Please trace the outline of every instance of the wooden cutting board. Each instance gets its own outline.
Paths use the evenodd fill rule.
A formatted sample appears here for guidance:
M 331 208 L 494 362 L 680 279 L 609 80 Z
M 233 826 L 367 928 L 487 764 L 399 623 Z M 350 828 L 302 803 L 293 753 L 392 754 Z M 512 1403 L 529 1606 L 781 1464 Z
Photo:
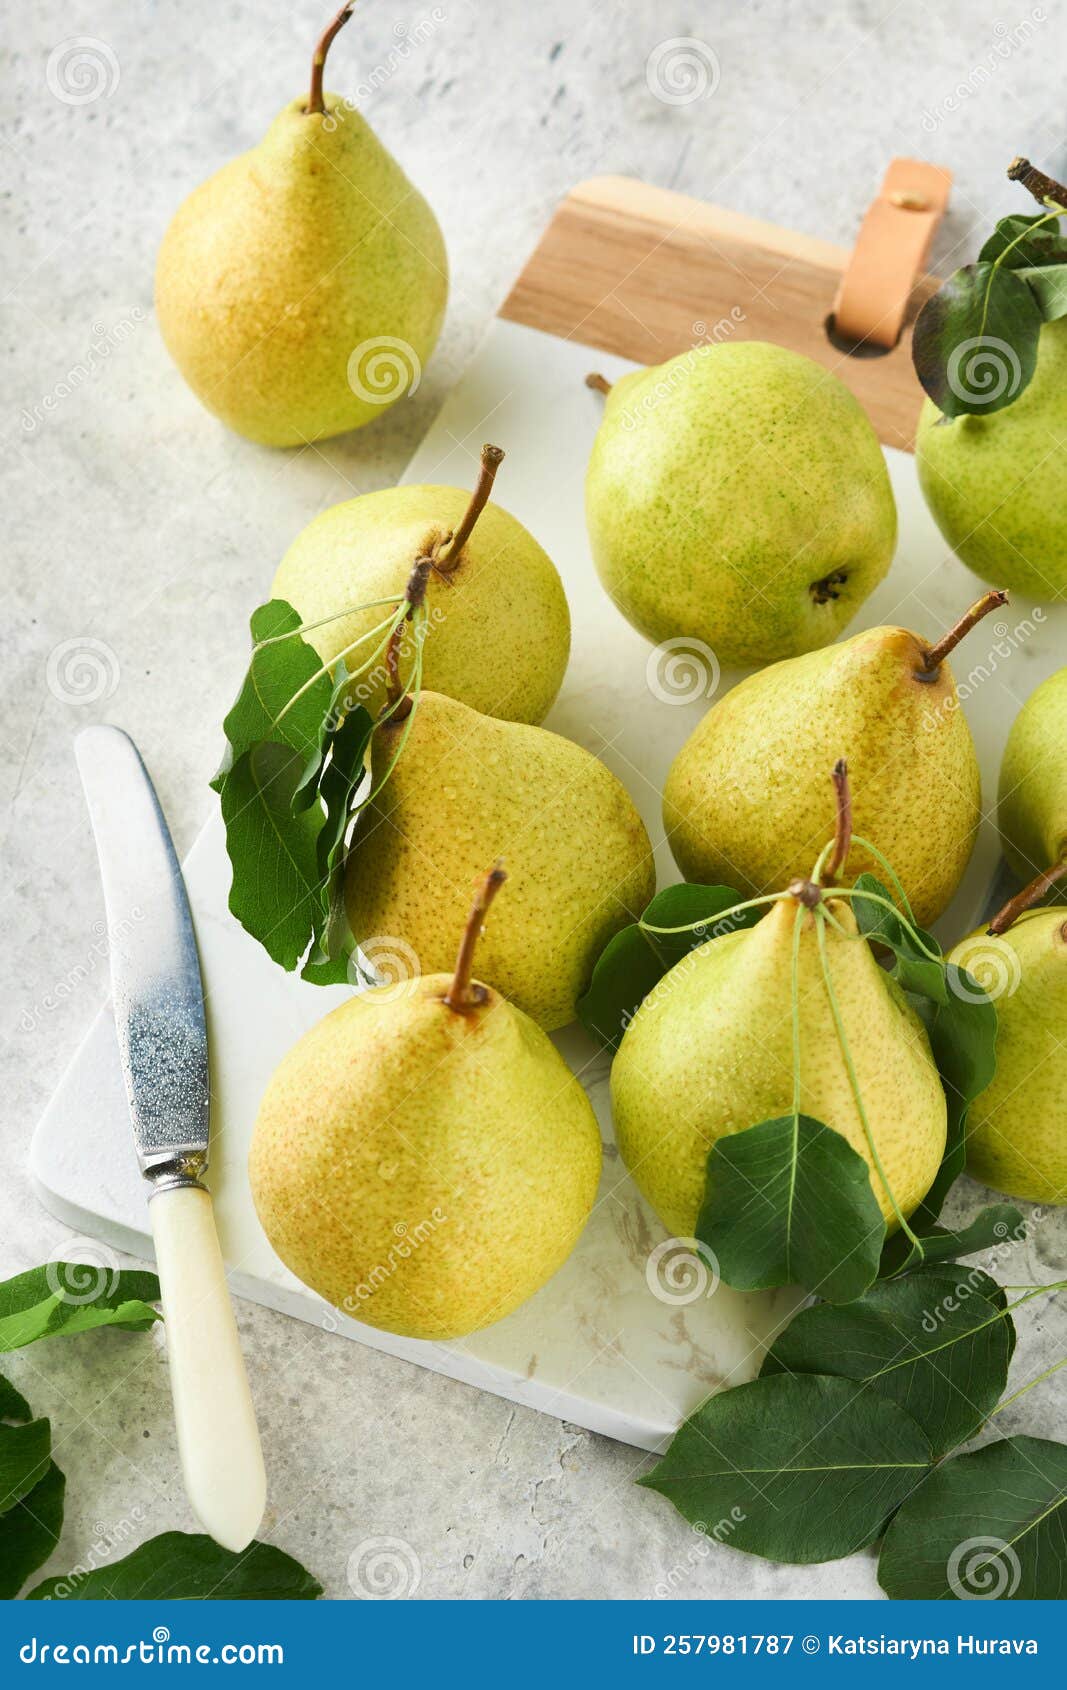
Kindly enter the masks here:
M 924 301 L 941 285 L 938 277 L 924 276 L 914 287 L 900 341 L 889 351 L 869 347 L 851 356 L 835 346 L 828 333 L 835 297 L 850 256 L 849 250 L 628 178 L 600 177 L 579 184 L 561 204 L 500 310 L 503 318 L 643 364 L 661 363 L 703 340 L 746 339 L 774 341 L 833 369 L 862 403 L 884 444 L 911 451 L 923 396 L 911 363 L 911 326 Z

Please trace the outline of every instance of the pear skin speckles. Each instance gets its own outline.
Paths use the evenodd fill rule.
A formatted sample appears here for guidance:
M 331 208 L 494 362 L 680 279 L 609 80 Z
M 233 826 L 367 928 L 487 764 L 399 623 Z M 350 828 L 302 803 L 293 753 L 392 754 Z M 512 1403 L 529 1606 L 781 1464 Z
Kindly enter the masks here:
M 692 1236 L 704 1191 L 707 1157 L 718 1138 L 790 1111 L 793 1097 L 791 955 L 795 902 L 785 898 L 753 928 L 711 940 L 675 966 L 641 1005 L 623 1039 L 611 1072 L 612 1102 L 618 1147 L 636 1182 L 665 1225 L 678 1236 Z M 945 1148 L 946 1103 L 923 1025 L 856 935 L 852 911 L 841 901 L 829 907 L 847 934 L 826 933 L 830 968 L 868 1120 L 885 1172 L 902 1211 L 909 1215 L 929 1188 Z M 801 1110 L 840 1132 L 872 1169 L 872 1187 L 888 1221 L 894 1210 L 876 1172 L 835 1030 L 810 917 L 800 945 Z
M 501 1318 L 535 1292 L 562 1264 L 578 1239 L 596 1197 L 601 1165 L 601 1137 L 588 1097 L 543 1032 L 495 993 L 475 1012 L 457 1014 L 442 1003 L 450 974 L 414 980 L 398 999 L 392 985 L 359 994 L 313 1027 L 282 1060 L 262 1100 L 251 1146 L 248 1170 L 257 1213 L 273 1248 L 290 1270 L 328 1302 L 356 1320 L 402 1335 L 434 1340 L 463 1336 Z

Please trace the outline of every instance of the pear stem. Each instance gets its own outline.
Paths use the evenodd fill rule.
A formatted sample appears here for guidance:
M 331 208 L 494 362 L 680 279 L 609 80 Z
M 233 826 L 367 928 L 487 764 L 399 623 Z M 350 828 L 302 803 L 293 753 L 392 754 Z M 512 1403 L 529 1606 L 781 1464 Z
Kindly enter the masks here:
M 605 395 L 610 394 L 613 384 L 598 372 L 592 372 L 586 376 L 585 381 L 586 386 Z
M 1021 891 L 1005 904 L 989 923 L 988 934 L 999 936 L 1009 929 L 1020 916 L 1039 902 L 1052 887 L 1067 874 L 1067 858 L 1041 872 Z
M 399 673 L 399 655 L 406 624 L 411 622 L 417 609 L 423 605 L 429 573 L 434 566 L 432 558 L 424 555 L 415 561 L 405 592 L 405 613 L 397 618 L 388 642 L 384 658 L 387 677 L 387 708 L 401 721 L 410 711 L 410 700 L 407 709 L 401 709 L 403 688 Z
M 323 88 L 323 73 L 326 57 L 334 39 L 350 18 L 354 9 L 355 0 L 348 4 L 344 5 L 324 30 L 314 50 L 309 95 L 305 110 L 306 114 L 320 114 L 324 113 Z
M 846 759 L 841 758 L 835 763 L 832 774 L 837 806 L 833 851 L 823 876 L 824 883 L 833 884 L 845 866 L 850 850 L 852 834 L 852 806 Z
M 458 951 L 453 978 L 442 1002 L 457 1013 L 467 1013 L 483 1004 L 487 997 L 486 988 L 471 983 L 471 971 L 476 944 L 482 932 L 484 920 L 493 899 L 507 877 L 499 862 L 484 877 L 478 886 Z
M 919 671 L 920 679 L 931 680 L 935 678 L 943 662 L 972 628 L 993 610 L 1008 602 L 1008 593 L 998 589 L 987 593 L 971 607 L 957 623 L 945 633 L 937 643 L 928 648 L 924 668 Z
M 434 566 L 439 572 L 447 574 L 456 567 L 459 557 L 489 499 L 498 469 L 505 455 L 501 448 L 491 445 L 483 445 L 481 453 L 479 475 L 467 509 L 459 525 L 435 560 Z
M 1023 157 L 1016 157 L 1008 168 L 1007 175 L 1010 180 L 1020 182 L 1040 204 L 1046 205 L 1050 202 L 1067 212 L 1067 188 L 1032 165 L 1029 160 Z

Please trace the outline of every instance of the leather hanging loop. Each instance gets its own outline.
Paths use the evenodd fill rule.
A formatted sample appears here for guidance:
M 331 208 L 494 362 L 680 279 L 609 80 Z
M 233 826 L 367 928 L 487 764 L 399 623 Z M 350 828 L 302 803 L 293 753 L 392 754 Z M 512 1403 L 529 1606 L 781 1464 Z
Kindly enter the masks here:
M 834 303 L 834 332 L 843 339 L 892 349 L 899 339 L 912 289 L 924 270 L 935 232 L 947 207 L 952 178 L 948 169 L 906 158 L 891 161 L 879 194 L 868 209 Z

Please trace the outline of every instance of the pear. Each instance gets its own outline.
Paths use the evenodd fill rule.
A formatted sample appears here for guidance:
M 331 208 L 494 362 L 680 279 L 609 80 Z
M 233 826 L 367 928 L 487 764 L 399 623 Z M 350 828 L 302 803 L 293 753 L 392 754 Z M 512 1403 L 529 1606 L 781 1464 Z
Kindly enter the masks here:
M 482 451 L 480 476 L 472 498 L 454 487 L 430 485 L 402 486 L 373 492 L 332 507 L 313 520 L 289 547 L 275 577 L 271 595 L 287 600 L 312 627 L 306 637 L 329 664 L 383 619 L 382 598 L 403 598 L 413 565 L 424 556 L 434 560 L 426 582 L 427 635 L 423 655 L 423 684 L 487 714 L 529 723 L 541 722 L 557 695 L 569 657 L 570 617 L 563 587 L 552 561 L 520 521 L 487 500 L 503 452 L 488 445 Z M 351 696 L 376 716 L 385 699 L 386 675 L 372 671 L 358 681 Z M 411 677 L 413 643 L 409 637 L 399 649 L 399 672 L 405 683 Z
M 596 757 L 570 741 L 536 726 L 499 721 L 441 694 L 423 691 L 413 717 L 389 716 L 374 730 L 371 777 L 382 788 L 362 809 L 346 872 L 346 903 L 350 927 L 358 943 L 376 937 L 399 938 L 414 951 L 423 974 L 446 968 L 454 934 L 463 919 L 468 887 L 479 865 L 496 855 L 506 860 L 510 878 L 508 923 L 488 934 L 479 955 L 483 979 L 550 1032 L 571 1022 L 598 956 L 610 938 L 643 911 L 656 886 L 649 836 L 625 788 Z
M 313 1027 L 283 1059 L 262 1100 L 251 1144 L 249 1170 L 255 1207 L 270 1242 L 287 1267 L 324 1299 L 365 1324 L 406 1336 L 434 1340 L 463 1336 L 505 1316 L 542 1286 L 568 1257 L 594 1204 L 601 1166 L 601 1139 L 586 1093 L 546 1036 L 523 1012 L 469 977 L 473 950 L 489 899 L 504 876 L 495 870 L 476 897 L 453 975 L 438 974 L 361 992 Z
M 677 756 L 665 782 L 663 815 L 674 856 L 686 879 L 760 894 L 784 889 L 806 871 L 824 834 L 824 771 L 839 748 L 846 754 L 852 783 L 856 830 L 894 864 L 920 925 L 929 925 L 951 900 L 969 860 L 980 816 L 980 777 L 974 745 L 945 657 L 967 630 L 1006 597 L 992 592 L 934 646 L 900 627 L 875 627 L 827 649 L 778 663 L 743 680 L 712 707 Z M 850 860 L 856 871 L 884 872 L 858 843 Z
M 887 572 L 896 546 L 896 512 L 886 467 L 876 435 L 859 404 L 842 382 L 824 367 L 783 348 L 758 341 L 699 346 L 657 367 L 628 374 L 611 387 L 586 476 L 586 514 L 592 552 L 602 583 L 622 614 L 651 641 L 690 637 L 708 644 L 723 665 L 759 664 L 819 648 L 836 638 Z
M 1060 669 L 1039 685 L 1018 714 L 1009 734 L 999 774 L 998 822 L 1004 854 L 1013 871 L 1025 882 L 1042 866 L 1059 864 L 1067 855 L 1067 668 Z
M 303 444 L 364 426 L 415 385 L 437 339 L 447 299 L 447 261 L 442 236 L 431 209 L 353 106 L 322 89 L 322 66 L 331 40 L 353 10 L 350 4 L 333 20 L 315 51 L 311 92 L 285 106 L 259 145 L 227 164 L 184 201 L 165 234 L 156 269 L 156 309 L 163 340 L 186 381 L 204 405 L 238 433 L 275 447 Z
M 970 1105 L 967 1120 L 967 1169 L 977 1179 L 1010 1197 L 1060 1205 L 1067 1199 L 1067 919 L 1062 909 L 1026 909 L 1005 926 L 1005 911 L 985 931 L 975 932 L 953 949 L 948 960 L 967 970 L 995 1000 L 998 1026 L 995 1075 L 989 1086 Z M 1006 908 L 1010 915 L 1029 892 Z M 1037 896 L 1047 888 L 1035 886 Z
M 957 556 L 981 578 L 995 581 L 1039 601 L 1067 599 L 1067 317 L 1041 327 L 1036 370 L 1031 382 L 1010 405 L 986 415 L 964 415 L 949 421 L 929 399 L 921 412 L 916 448 L 920 485 L 940 531 Z M 1012 379 L 1010 365 L 1003 370 L 1004 380 Z
M 708 1155 L 719 1138 L 791 1112 L 793 1104 L 792 944 L 798 899 L 787 894 L 755 926 L 712 939 L 675 964 L 640 1005 L 623 1038 L 611 1071 L 611 1095 L 618 1148 L 639 1187 L 672 1235 L 693 1237 L 704 1193 Z M 922 1201 L 942 1158 L 946 1137 L 946 1104 L 925 1030 L 903 994 L 860 939 L 850 903 L 827 892 L 826 909 L 840 927 L 827 923 L 826 939 L 829 967 L 869 1124 L 886 1177 L 905 1217 Z M 890 1197 L 877 1174 L 834 1025 L 811 915 L 809 911 L 801 933 L 798 957 L 801 1068 L 800 1109 L 842 1135 L 869 1164 L 872 1188 L 888 1223 L 896 1222 Z

